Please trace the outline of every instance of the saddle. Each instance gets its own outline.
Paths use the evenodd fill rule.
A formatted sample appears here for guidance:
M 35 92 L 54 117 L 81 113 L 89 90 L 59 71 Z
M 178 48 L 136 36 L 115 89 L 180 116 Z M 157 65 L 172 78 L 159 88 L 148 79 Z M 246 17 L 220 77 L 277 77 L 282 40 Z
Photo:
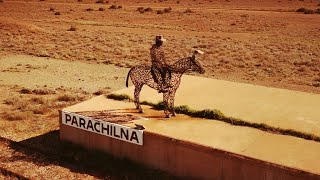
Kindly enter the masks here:
M 172 77 L 172 68 L 168 67 L 170 68 L 162 67 L 164 68 L 158 68 L 154 66 L 152 66 L 151 69 L 151 74 L 153 78 L 154 81 L 158 84 L 159 84 L 158 80 L 156 76 L 157 71 L 156 73 L 155 71 L 157 68 L 158 72 L 163 73 L 165 73 L 164 76 L 168 74 L 170 76 L 168 77 L 170 81 Z M 160 73 L 161 77 L 163 77 L 162 73 L 161 75 Z M 162 71 L 165 70 L 165 72 Z

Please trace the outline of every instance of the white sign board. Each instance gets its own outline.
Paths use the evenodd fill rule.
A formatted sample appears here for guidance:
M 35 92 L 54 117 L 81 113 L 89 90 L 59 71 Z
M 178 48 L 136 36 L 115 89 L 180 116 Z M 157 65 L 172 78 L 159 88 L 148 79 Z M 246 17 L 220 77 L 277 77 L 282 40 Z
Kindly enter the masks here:
M 62 111 L 62 124 L 80 129 L 91 132 L 106 136 L 124 141 L 129 142 L 134 144 L 143 145 L 143 131 L 120 125 L 113 123 L 108 122 L 87 117 L 83 116 L 73 113 L 65 111 Z

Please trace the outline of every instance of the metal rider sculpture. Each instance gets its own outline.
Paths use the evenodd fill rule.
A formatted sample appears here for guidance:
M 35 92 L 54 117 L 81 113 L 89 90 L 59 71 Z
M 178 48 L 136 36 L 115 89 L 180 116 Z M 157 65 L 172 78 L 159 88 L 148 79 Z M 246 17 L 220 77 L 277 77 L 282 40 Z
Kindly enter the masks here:
M 174 99 L 176 91 L 180 84 L 182 75 L 188 71 L 194 71 L 203 74 L 205 71 L 201 64 L 196 59 L 196 54 L 203 54 L 203 52 L 199 50 L 196 50 L 191 57 L 184 58 L 177 61 L 171 66 L 172 72 L 171 83 L 171 87 L 168 87 L 167 91 L 163 93 L 163 101 L 165 105 L 165 109 L 164 112 L 167 118 L 169 118 L 171 113 L 174 117 L 176 114 L 174 108 Z M 126 81 L 126 87 L 128 87 L 128 81 L 130 76 L 131 80 L 135 87 L 134 92 L 134 101 L 136 108 L 139 112 L 143 113 L 140 103 L 139 99 L 141 90 L 143 85 L 147 85 L 153 89 L 160 90 L 158 85 L 152 76 L 151 71 L 151 67 L 142 65 L 138 66 L 132 67 L 128 73 Z

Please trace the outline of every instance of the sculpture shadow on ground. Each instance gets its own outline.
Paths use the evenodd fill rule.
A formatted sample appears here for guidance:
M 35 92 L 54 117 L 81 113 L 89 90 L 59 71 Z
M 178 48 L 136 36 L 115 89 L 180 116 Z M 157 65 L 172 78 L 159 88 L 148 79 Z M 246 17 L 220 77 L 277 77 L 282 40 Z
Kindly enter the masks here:
M 25 162 L 26 160 L 41 166 L 56 165 L 70 169 L 70 171 L 78 173 L 88 174 L 100 179 L 173 179 L 177 179 L 177 178 L 158 170 L 151 169 L 135 163 L 126 159 L 119 159 L 105 153 L 98 151 L 85 149 L 77 145 L 68 142 L 60 141 L 59 136 L 59 130 L 55 130 L 50 132 L 18 142 L 10 141 L 10 148 L 25 155 L 26 157 L 20 155 L 11 157 L 8 161 L 16 161 L 23 158 Z

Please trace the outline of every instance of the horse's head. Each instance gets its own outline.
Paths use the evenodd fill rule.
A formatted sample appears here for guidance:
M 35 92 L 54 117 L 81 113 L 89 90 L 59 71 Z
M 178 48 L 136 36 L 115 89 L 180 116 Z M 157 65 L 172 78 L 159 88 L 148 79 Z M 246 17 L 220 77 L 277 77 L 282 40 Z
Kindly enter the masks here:
M 204 52 L 200 50 L 195 50 L 193 53 L 192 57 L 190 57 L 190 70 L 193 71 L 203 74 L 205 73 L 205 70 L 201 64 L 196 58 L 196 56 L 204 54 Z

